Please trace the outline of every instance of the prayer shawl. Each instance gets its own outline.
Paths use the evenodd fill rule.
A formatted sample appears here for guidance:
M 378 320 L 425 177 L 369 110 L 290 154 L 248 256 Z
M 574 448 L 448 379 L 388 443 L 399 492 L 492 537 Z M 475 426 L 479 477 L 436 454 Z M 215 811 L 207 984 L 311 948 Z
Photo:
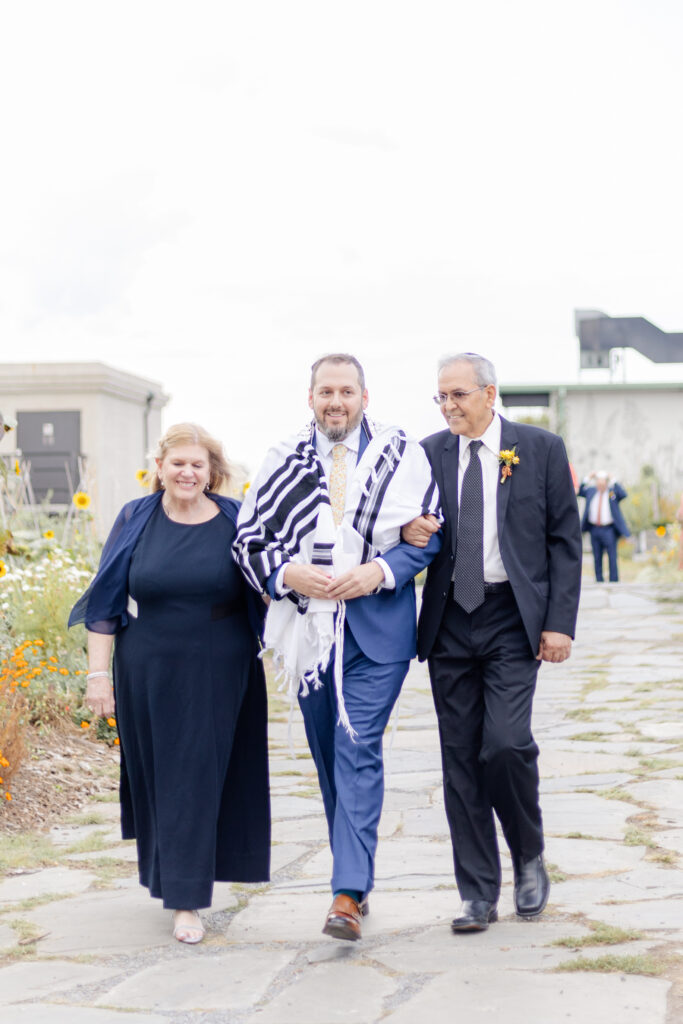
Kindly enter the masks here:
M 319 566 L 336 577 L 385 553 L 400 542 L 400 527 L 423 513 L 439 514 L 439 495 L 422 447 L 397 427 L 378 427 L 365 417 L 361 425 L 370 441 L 347 481 L 344 518 L 338 529 L 334 524 L 325 474 L 315 448 L 315 423 L 270 450 L 239 511 L 233 553 L 250 584 L 260 593 L 265 592 L 270 575 L 289 561 Z M 311 684 L 316 688 L 322 685 L 320 675 L 327 667 L 335 644 L 335 681 L 340 723 L 353 735 L 342 695 L 342 669 L 345 602 L 311 599 L 290 590 L 284 599 L 271 602 L 266 619 L 264 647 L 273 651 L 275 664 L 292 699 L 300 688 L 305 697 Z

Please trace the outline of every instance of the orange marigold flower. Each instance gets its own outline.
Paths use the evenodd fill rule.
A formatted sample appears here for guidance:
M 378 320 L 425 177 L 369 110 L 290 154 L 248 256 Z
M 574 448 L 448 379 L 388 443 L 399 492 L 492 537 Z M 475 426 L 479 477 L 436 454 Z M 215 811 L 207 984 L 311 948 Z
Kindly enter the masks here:
M 57 668 L 55 666 L 51 665 L 47 666 L 48 671 L 53 672 L 57 672 Z
M 53 656 L 49 656 L 49 661 L 55 663 L 59 660 L 58 659 L 56 656 L 52 655 Z
M 5 792 L 5 798 L 7 801 L 11 801 L 12 799 L 12 797 L 10 793 L 9 792 Z
M 114 745 L 120 745 L 120 741 L 118 737 L 117 736 L 114 740 Z
M 0 755 L 0 765 L 2 765 L 2 767 L 8 767 L 9 765 L 9 761 L 2 755 Z
M 84 720 L 82 720 L 80 724 L 82 729 L 87 729 L 90 727 L 90 723 Z
M 661 524 L 656 527 L 656 535 L 659 537 L 664 537 L 666 534 L 666 525 Z
M 65 676 L 69 674 L 69 670 L 63 667 L 59 669 L 59 673 Z
M 107 725 L 112 728 L 116 728 L 116 719 L 112 717 L 108 717 L 110 718 L 107 718 Z
M 38 646 L 44 646 L 44 640 L 40 639 L 36 639 L 33 643 Z

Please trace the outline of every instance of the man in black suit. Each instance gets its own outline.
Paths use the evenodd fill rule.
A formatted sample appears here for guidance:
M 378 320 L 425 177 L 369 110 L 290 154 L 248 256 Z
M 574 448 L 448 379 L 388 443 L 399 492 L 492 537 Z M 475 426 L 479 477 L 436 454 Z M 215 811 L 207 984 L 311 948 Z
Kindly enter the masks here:
M 544 838 L 539 800 L 538 749 L 531 732 L 532 703 L 540 661 L 560 662 L 569 657 L 579 602 L 582 548 L 578 508 L 564 444 L 559 437 L 537 427 L 509 422 L 494 411 L 496 380 L 493 364 L 481 356 L 466 352 L 440 362 L 437 401 L 449 428 L 423 440 L 440 491 L 445 521 L 442 548 L 428 569 L 418 628 L 418 657 L 428 662 L 439 727 L 444 777 L 445 805 L 453 843 L 456 881 L 464 906 L 452 925 L 454 932 L 484 930 L 496 919 L 502 873 L 493 813 L 498 817 L 512 856 L 516 913 L 525 918 L 540 914 L 548 901 L 549 881 L 543 860 Z M 440 527 L 434 517 L 421 517 L 404 528 L 403 539 L 420 546 Z

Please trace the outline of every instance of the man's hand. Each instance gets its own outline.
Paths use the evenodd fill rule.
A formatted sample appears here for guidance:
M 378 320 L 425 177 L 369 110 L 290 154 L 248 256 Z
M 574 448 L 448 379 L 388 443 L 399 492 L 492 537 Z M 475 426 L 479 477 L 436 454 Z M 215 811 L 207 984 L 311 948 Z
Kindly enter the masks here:
M 558 663 L 565 661 L 570 656 L 572 640 L 569 636 L 558 632 L 548 631 L 543 631 L 541 634 L 540 644 L 537 656 L 537 660 Z
M 432 535 L 440 529 L 439 521 L 432 515 L 423 515 L 414 519 L 402 527 L 401 532 L 402 540 L 407 543 L 420 548 L 426 547 Z
M 384 572 L 377 562 L 372 561 L 358 566 L 328 583 L 325 596 L 335 600 L 348 600 L 367 595 L 376 590 L 385 579 Z
M 318 567 L 314 566 L 289 562 L 285 570 L 283 580 L 286 586 L 305 596 L 324 599 L 329 596 L 326 589 L 331 580 L 331 576 Z

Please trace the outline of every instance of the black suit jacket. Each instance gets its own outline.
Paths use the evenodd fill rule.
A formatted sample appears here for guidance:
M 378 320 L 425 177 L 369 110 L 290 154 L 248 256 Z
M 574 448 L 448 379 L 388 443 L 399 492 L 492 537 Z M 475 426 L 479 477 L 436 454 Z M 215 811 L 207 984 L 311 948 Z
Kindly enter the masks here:
M 582 544 L 578 507 L 564 444 L 560 437 L 536 427 L 511 422 L 501 417 L 501 450 L 516 447 L 520 461 L 497 490 L 497 520 L 500 551 L 534 656 L 537 651 L 542 630 L 552 630 L 574 637 L 580 590 Z M 422 661 L 430 655 L 439 628 L 447 600 L 451 600 L 451 578 L 454 566 L 458 512 L 458 479 L 459 437 L 446 430 L 427 437 L 422 442 L 431 464 L 440 492 L 445 520 L 442 547 L 429 568 L 423 594 L 418 631 L 418 656 Z

